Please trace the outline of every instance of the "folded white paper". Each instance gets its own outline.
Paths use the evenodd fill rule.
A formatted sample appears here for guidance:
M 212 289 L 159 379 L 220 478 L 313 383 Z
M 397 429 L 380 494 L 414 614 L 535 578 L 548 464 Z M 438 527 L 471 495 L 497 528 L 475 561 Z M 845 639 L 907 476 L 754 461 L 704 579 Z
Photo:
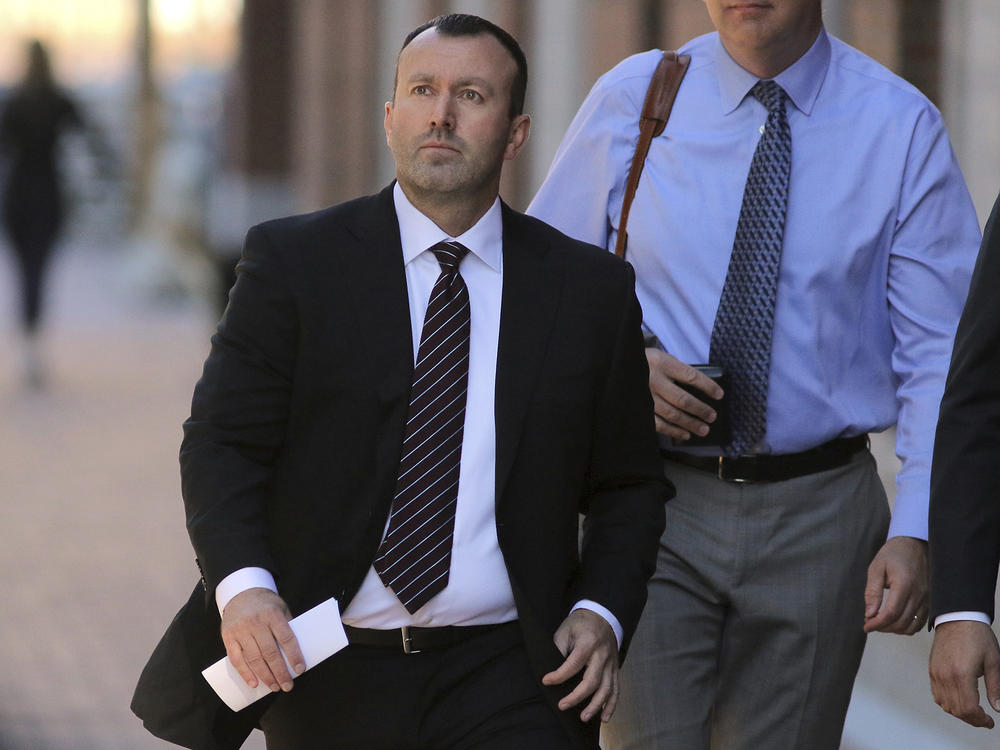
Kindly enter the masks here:
M 346 646 L 348 642 L 341 619 L 338 601 L 331 598 L 291 620 L 289 624 L 297 639 L 305 661 L 306 669 L 310 669 Z M 250 688 L 226 656 L 201 672 L 215 691 L 231 710 L 238 711 L 272 692 L 261 681 L 256 688 Z M 296 676 L 286 657 L 285 661 L 291 676 Z

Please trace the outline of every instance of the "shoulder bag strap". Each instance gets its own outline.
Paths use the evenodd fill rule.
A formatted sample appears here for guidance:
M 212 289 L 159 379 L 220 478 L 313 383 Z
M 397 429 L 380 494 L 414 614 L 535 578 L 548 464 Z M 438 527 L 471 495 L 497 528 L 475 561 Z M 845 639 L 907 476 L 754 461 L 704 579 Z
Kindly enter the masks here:
M 678 55 L 672 51 L 665 51 L 655 71 L 648 88 L 640 120 L 640 135 L 628 176 L 620 217 L 615 253 L 619 257 L 624 257 L 627 243 L 627 224 L 630 208 L 636 192 L 645 161 L 652 139 L 662 133 L 669 117 L 677 92 L 690 62 L 690 55 Z

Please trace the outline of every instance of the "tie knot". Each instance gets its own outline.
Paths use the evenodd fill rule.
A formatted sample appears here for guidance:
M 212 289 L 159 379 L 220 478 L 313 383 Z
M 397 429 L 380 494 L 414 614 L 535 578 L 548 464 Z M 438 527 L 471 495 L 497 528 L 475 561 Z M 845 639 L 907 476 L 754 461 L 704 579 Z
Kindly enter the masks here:
M 435 255 L 439 264 L 444 272 L 455 272 L 462 260 L 470 250 L 459 243 L 452 241 L 445 241 L 437 244 L 430 249 Z
M 768 113 L 783 112 L 786 94 L 779 84 L 771 80 L 759 80 L 749 92 L 768 109 Z

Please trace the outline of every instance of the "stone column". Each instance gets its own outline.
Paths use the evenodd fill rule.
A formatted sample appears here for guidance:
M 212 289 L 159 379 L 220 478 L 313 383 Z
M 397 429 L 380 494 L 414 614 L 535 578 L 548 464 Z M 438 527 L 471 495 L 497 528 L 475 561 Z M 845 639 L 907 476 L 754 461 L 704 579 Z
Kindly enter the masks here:
M 292 76 L 292 18 L 283 0 L 244 0 L 239 32 L 239 49 L 236 63 L 227 82 L 219 140 L 220 162 L 214 175 L 208 214 L 208 231 L 210 243 L 215 251 L 230 255 L 238 251 L 248 225 L 294 211 L 295 207 L 291 189 L 293 100 L 291 93 L 294 83 Z
M 954 147 L 974 200 L 981 223 L 985 222 L 1000 187 L 1000 83 L 997 51 L 1000 46 L 1000 4 L 993 0 L 949 0 L 943 7 L 943 38 L 941 106 L 948 125 Z
M 293 156 L 295 183 L 303 209 L 313 209 L 359 196 L 372 190 L 380 150 L 384 141 L 381 135 L 382 105 L 386 93 L 378 85 L 379 28 L 379 3 L 362 0 L 299 0 L 294 6 L 296 53 L 294 58 L 296 87 L 294 91 Z
M 295 212 L 298 208 L 292 191 L 292 94 L 292 17 L 285 0 L 244 0 L 239 31 L 239 49 L 236 62 L 227 82 L 218 139 L 219 160 L 212 173 L 205 212 L 205 240 L 218 277 L 219 288 L 214 296 L 216 304 L 223 305 L 229 288 L 234 280 L 234 269 L 247 228 L 262 221 Z
M 534 116 L 531 137 L 522 158 L 527 158 L 529 199 L 541 184 L 559 144 L 587 89 L 583 68 L 585 57 L 590 51 L 581 41 L 586 38 L 581 22 L 580 3 L 576 0 L 538 0 L 531 4 L 528 20 L 533 35 L 524 47 L 530 66 L 534 71 L 534 84 L 529 82 L 529 107 Z
M 933 101 L 940 106 L 940 80 L 942 36 L 942 0 L 908 0 L 899 14 L 900 31 L 899 31 L 901 66 L 898 72 Z

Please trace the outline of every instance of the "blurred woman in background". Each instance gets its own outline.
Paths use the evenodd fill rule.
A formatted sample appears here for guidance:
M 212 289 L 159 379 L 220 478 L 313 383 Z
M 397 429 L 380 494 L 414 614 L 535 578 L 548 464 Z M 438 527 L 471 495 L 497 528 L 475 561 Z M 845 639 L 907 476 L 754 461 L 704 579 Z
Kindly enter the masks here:
M 21 319 L 24 345 L 23 364 L 26 381 L 33 386 L 40 386 L 44 380 L 38 340 L 45 276 L 66 212 L 58 150 L 59 139 L 69 130 L 81 129 L 83 125 L 78 106 L 57 84 L 53 76 L 47 51 L 40 41 L 33 41 L 28 46 L 26 76 L 6 101 L 0 115 L 0 149 L 7 163 L 2 199 L 2 220 L 16 257 L 21 283 Z

